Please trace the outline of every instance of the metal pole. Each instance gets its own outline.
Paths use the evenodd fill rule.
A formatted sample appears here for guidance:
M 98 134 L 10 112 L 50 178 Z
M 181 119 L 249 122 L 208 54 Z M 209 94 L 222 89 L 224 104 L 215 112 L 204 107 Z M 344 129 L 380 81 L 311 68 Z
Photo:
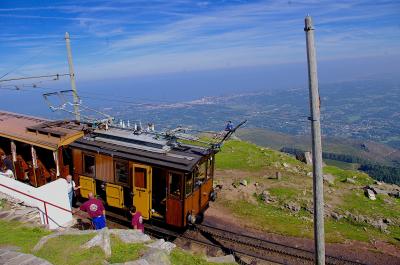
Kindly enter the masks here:
M 314 43 L 314 31 L 311 17 L 306 15 L 305 22 L 305 27 L 307 47 L 308 70 L 310 103 L 311 117 L 310 117 L 312 128 L 312 144 L 313 166 L 313 185 L 314 207 L 314 228 L 315 250 L 315 263 L 319 265 L 325 264 L 325 253 L 324 230 L 324 210 L 323 187 L 322 155 L 321 133 L 320 122 L 320 99 L 319 95 L 317 71 L 316 54 Z
M 70 43 L 70 37 L 68 32 L 66 32 L 65 35 L 66 44 L 68 60 L 70 77 L 72 92 L 73 90 L 73 97 L 74 107 L 75 119 L 78 121 L 80 121 L 79 105 L 79 98 L 77 92 L 75 80 L 74 69 L 73 65 L 71 48 Z

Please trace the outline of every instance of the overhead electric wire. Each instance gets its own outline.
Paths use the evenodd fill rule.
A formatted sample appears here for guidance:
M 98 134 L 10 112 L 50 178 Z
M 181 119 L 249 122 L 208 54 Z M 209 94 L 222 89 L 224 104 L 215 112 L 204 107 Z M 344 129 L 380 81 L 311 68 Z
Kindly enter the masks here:
M 65 76 L 69 76 L 70 74 L 68 73 L 66 74 L 59 74 L 45 75 L 37 76 L 23 77 L 7 79 L 0 80 L 0 82 L 5 82 L 14 81 L 30 79 L 35 79 L 51 77 L 55 77 L 57 78 Z
M 22 91 L 35 92 L 42 93 L 43 91 L 47 91 L 56 92 L 60 90 L 55 88 L 41 87 L 41 86 L 17 88 L 8 88 L 0 86 L 0 89 L 4 89 L 14 91 Z M 152 104 L 150 103 L 142 103 L 130 101 L 121 100 L 117 99 L 102 98 L 93 96 L 78 96 L 81 98 L 85 99 L 90 99 L 102 101 L 113 102 L 129 104 L 130 106 L 134 105 L 139 106 L 148 104 Z M 300 115 L 298 119 L 278 118 L 284 122 L 308 122 L 308 116 L 304 115 Z M 205 131 L 193 129 L 188 129 L 186 130 L 202 133 L 215 133 L 211 131 Z M 117 119 L 122 119 L 126 117 L 120 116 L 116 116 L 112 115 Z M 135 119 L 139 121 L 141 119 Z M 41 91 L 39 90 L 37 89 L 41 89 Z M 270 116 L 271 118 L 274 116 Z
M 7 72 L 0 77 L 0 81 L 1 80 L 8 75 L 13 72 L 14 72 L 24 66 L 32 60 L 40 55 L 51 46 L 58 42 L 54 42 L 50 45 L 43 46 L 41 50 L 32 56 L 30 57 L 22 63 L 18 65 L 11 70 Z
M 4 89 L 14 91 L 22 91 L 37 92 L 42 93 L 43 91 L 47 91 L 56 92 L 60 90 L 56 88 L 44 87 L 33 84 L 29 85 L 25 84 L 20 86 L 16 85 L 5 85 L 11 87 L 0 86 L 0 89 Z M 79 96 L 79 98 L 89 99 L 101 101 L 114 102 L 128 104 L 131 106 L 133 105 L 140 106 L 148 104 L 153 104 L 155 103 L 131 101 L 110 98 L 106 98 L 94 96 Z M 308 115 L 301 115 L 298 119 L 278 118 L 284 122 L 308 122 Z M 199 130 L 195 129 L 185 128 L 186 130 L 191 131 L 202 133 L 214 133 L 216 132 Z M 106 95 L 106 94 L 86 92 L 82 92 L 79 94 L 96 95 Z M 112 115 L 117 119 L 122 119 L 126 117 L 120 116 L 116 116 Z M 131 97 L 123 97 L 126 98 L 133 98 Z M 52 79 L 47 81 L 53 81 Z M 135 119 L 138 121 L 141 119 Z M 174 103 L 179 103 L 178 101 Z M 270 116 L 271 118 L 274 116 Z M 37 89 L 42 89 L 40 90 Z M 107 95 L 110 96 L 112 95 Z

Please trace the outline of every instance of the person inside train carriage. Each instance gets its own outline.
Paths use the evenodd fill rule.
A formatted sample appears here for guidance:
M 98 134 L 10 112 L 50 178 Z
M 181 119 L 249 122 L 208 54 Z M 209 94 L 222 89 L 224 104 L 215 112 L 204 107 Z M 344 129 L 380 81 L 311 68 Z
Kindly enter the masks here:
M 132 219 L 131 224 L 133 229 L 142 231 L 143 232 L 144 232 L 144 228 L 143 219 L 142 215 L 140 211 L 137 211 L 135 206 L 131 206 L 133 207 L 130 207 L 130 213 L 132 217 Z
M 13 171 L 11 169 L 7 168 L 7 166 L 3 164 L 2 169 L 1 167 L 1 171 L 3 174 L 4 175 L 10 178 L 15 179 L 15 177 Z
M 2 164 L 8 169 L 12 171 L 14 170 L 13 163 L 6 155 L 4 152 L 1 156 Z
M 87 212 L 92 220 L 93 225 L 96 230 L 102 229 L 106 227 L 105 209 L 103 204 L 101 200 L 95 198 L 92 192 L 88 193 L 89 200 L 84 203 L 80 206 L 80 210 Z
M 75 196 L 76 189 L 77 190 L 81 188 L 81 186 L 76 186 L 75 182 L 72 180 L 72 176 L 70 175 L 69 174 L 66 178 L 67 188 L 68 195 L 71 208 L 73 207 L 73 199 Z

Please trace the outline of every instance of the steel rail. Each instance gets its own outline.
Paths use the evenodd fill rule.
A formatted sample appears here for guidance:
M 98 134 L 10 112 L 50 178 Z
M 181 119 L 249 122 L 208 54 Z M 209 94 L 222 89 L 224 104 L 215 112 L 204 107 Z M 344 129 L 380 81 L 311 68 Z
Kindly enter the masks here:
M 196 229 L 205 233 L 209 233 L 213 236 L 220 238 L 227 241 L 233 241 L 239 244 L 245 245 L 256 248 L 260 249 L 261 248 L 267 251 L 274 252 L 285 255 L 312 261 L 314 260 L 314 252 L 307 250 L 290 246 L 285 244 L 275 242 L 268 240 L 263 239 L 252 236 L 241 234 L 215 227 L 207 225 L 196 225 Z M 326 261 L 327 264 L 345 264 L 364 265 L 366 264 L 356 261 L 348 260 L 344 258 L 326 255 L 327 260 Z

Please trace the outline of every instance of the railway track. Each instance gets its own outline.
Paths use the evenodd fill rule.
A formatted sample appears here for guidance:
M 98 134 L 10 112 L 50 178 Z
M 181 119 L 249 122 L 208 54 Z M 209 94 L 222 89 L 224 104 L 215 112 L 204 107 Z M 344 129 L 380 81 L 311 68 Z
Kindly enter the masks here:
M 241 234 L 207 225 L 197 225 L 195 228 L 197 232 L 203 235 L 208 239 L 209 239 L 215 244 L 219 244 L 225 248 L 229 249 L 233 254 L 238 253 L 239 255 L 243 253 L 248 256 L 267 261 L 283 264 L 314 264 L 314 252 L 290 246 L 259 238 Z M 326 264 L 337 265 L 364 265 L 366 264 L 356 261 L 351 261 L 341 257 L 337 257 L 326 255 Z
M 255 237 L 237 233 L 208 225 L 197 225 L 192 228 L 182 232 L 172 231 L 168 229 L 149 224 L 145 224 L 145 232 L 157 238 L 163 238 L 172 241 L 176 239 L 180 239 L 207 247 L 220 249 L 226 254 L 233 254 L 238 264 L 263 264 L 263 262 L 281 264 L 314 264 L 314 252 L 298 248 Z M 337 257 L 326 255 L 326 264 L 335 265 L 365 265 L 364 263 L 348 260 L 342 257 Z M 124 226 L 129 227 L 129 222 L 114 215 L 108 216 L 108 220 Z

